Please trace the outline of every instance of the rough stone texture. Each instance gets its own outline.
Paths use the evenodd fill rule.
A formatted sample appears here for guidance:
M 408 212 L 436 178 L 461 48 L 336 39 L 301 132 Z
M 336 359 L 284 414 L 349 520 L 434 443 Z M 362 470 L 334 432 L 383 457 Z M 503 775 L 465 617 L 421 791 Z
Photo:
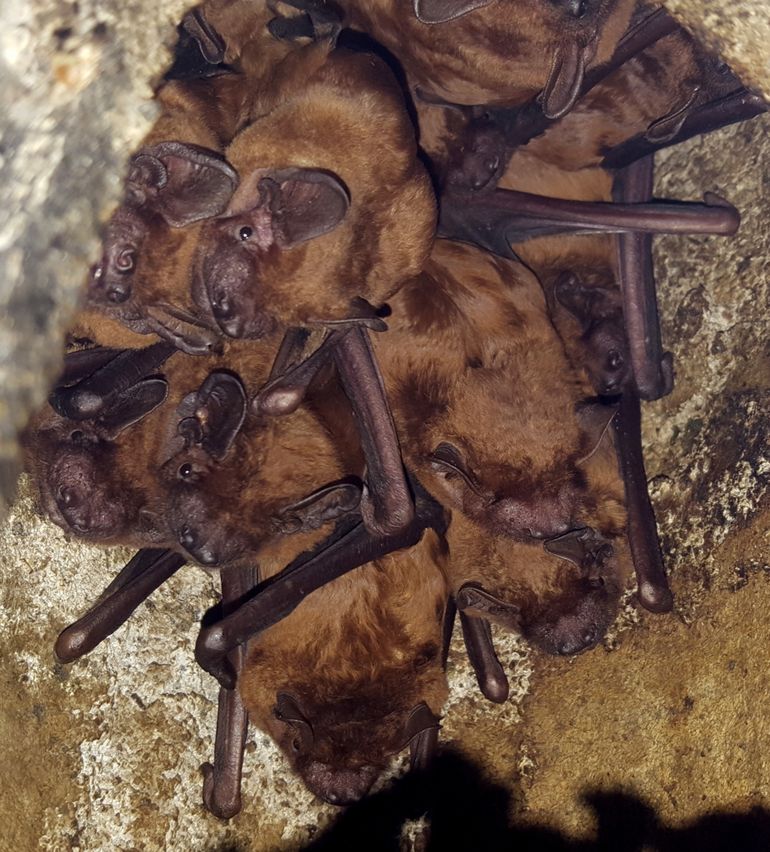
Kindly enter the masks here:
M 740 812 L 768 803 L 770 734 L 765 698 L 770 687 L 765 648 L 770 616 L 768 403 L 770 394 L 768 336 L 769 237 L 767 227 L 768 117 L 678 147 L 659 156 L 658 193 L 694 199 L 707 189 L 729 196 L 745 216 L 736 239 L 669 238 L 655 244 L 665 340 L 676 356 L 677 388 L 670 398 L 644 407 L 648 470 L 677 603 L 674 615 L 640 614 L 631 600 L 604 647 L 571 661 L 545 660 L 508 637 L 500 653 L 512 676 L 513 700 L 499 709 L 482 701 L 455 647 L 450 668 L 453 683 L 443 738 L 484 769 L 484 807 L 502 810 L 495 825 L 505 831 L 506 813 L 516 824 L 550 825 L 572 837 L 590 838 L 617 799 L 583 799 L 590 790 L 641 795 L 664 823 L 677 828 L 715 809 Z M 211 756 L 217 690 L 191 661 L 196 623 L 214 597 L 214 582 L 199 569 L 186 568 L 104 646 L 70 668 L 56 665 L 51 650 L 56 633 L 94 599 L 128 554 L 84 547 L 35 516 L 25 489 L 0 532 L 5 580 L 0 590 L 0 676 L 5 697 L 0 710 L 0 760 L 7 773 L 0 791 L 3 849 L 155 850 L 297 849 L 338 819 L 338 812 L 311 800 L 266 737 L 252 731 L 245 769 L 243 814 L 227 826 L 202 811 L 198 764 Z M 21 419 L 19 400 L 30 406 L 42 397 L 40 378 L 59 354 L 59 323 L 71 309 L 93 247 L 95 226 L 115 198 L 124 156 L 145 131 L 147 82 L 162 63 L 158 47 L 182 5 L 150 6 L 142 28 L 133 27 L 140 5 L 81 3 L 3 9 L 0 61 L 16 70 L 4 74 L 1 173 L 7 190 L 0 216 L 1 300 L 17 325 L 0 337 L 0 462 L 11 458 L 10 435 Z M 419 818 L 405 830 L 404 848 L 422 842 Z M 41 328 L 50 341 L 33 352 L 27 342 Z M 453 806 L 471 825 L 476 810 Z M 8 375 L 11 362 L 21 365 L 14 380 Z M 473 773 L 461 780 L 469 792 Z
M 76 3 L 58 0 L 3 3 L 0 7 L 0 178 L 4 199 L 0 209 L 0 482 L 0 515 L 12 495 L 17 472 L 15 437 L 30 412 L 43 401 L 47 384 L 58 369 L 63 331 L 73 311 L 90 262 L 97 256 L 97 229 L 117 200 L 128 151 L 136 147 L 153 119 L 152 88 L 168 58 L 165 45 L 173 42 L 174 26 L 189 3 L 177 0 L 157 4 L 131 0 L 80 0 Z

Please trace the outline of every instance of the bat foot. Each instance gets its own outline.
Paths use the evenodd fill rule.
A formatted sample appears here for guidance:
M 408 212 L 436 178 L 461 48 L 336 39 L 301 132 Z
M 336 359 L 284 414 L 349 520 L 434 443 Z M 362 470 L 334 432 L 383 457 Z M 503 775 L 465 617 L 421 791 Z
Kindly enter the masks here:
M 222 795 L 222 790 L 218 788 L 215 767 L 208 762 L 201 765 L 201 770 L 203 774 L 203 804 L 208 811 L 220 819 L 227 820 L 238 814 L 242 808 L 240 793 L 236 792 L 232 796 Z
M 639 584 L 638 593 L 638 597 L 639 601 L 644 608 L 654 613 L 665 613 L 670 611 L 673 607 L 673 595 L 667 584 L 665 585 L 659 585 L 643 579 Z

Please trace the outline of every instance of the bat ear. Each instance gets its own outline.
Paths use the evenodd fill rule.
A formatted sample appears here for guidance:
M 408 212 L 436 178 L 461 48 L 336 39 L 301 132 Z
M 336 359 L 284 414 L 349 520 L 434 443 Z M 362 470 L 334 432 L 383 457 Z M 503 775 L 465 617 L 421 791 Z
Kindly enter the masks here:
M 594 402 L 578 403 L 576 410 L 579 422 L 586 435 L 586 440 L 590 449 L 576 464 L 582 464 L 594 455 L 601 444 L 617 412 L 617 406 Z
M 202 7 L 197 6 L 187 12 L 182 19 L 180 26 L 183 32 L 197 43 L 199 50 L 208 64 L 218 64 L 224 61 L 226 46 L 221 36 L 209 23 L 206 18 Z
M 490 4 L 493 0 L 413 0 L 414 13 L 420 22 L 428 24 L 442 23 L 462 16 L 476 9 L 485 7 Z
M 477 583 L 466 583 L 457 592 L 455 598 L 458 610 L 466 615 L 479 617 L 491 620 L 504 626 L 516 630 L 520 629 L 520 608 L 493 595 Z
M 350 196 L 342 181 L 332 173 L 314 169 L 293 168 L 268 172 L 259 182 L 258 187 L 262 203 L 266 204 L 271 214 L 273 229 L 278 243 L 284 247 L 289 247 L 309 240 L 333 230 L 344 218 L 350 205 Z
M 167 380 L 160 378 L 150 378 L 138 382 L 116 397 L 99 419 L 99 423 L 109 438 L 113 438 L 129 426 L 139 421 L 165 401 L 168 390 Z
M 542 94 L 542 107 L 545 117 L 552 120 L 559 118 L 565 114 L 571 109 L 578 97 L 583 82 L 587 49 L 583 47 L 575 40 L 570 38 L 556 48 L 550 73 Z
M 233 374 L 222 371 L 216 371 L 211 373 L 197 392 L 184 401 L 180 409 L 193 408 L 192 416 L 182 420 L 178 427 L 181 434 L 192 435 L 196 443 L 200 444 L 207 454 L 218 461 L 225 457 L 242 426 L 246 412 L 246 392 L 240 379 Z
M 585 329 L 589 326 L 595 318 L 596 288 L 587 287 L 583 285 L 575 274 L 571 272 L 564 272 L 558 277 L 553 290 L 555 300 L 575 317 Z
M 178 142 L 165 142 L 142 150 L 131 159 L 127 188 L 129 200 L 136 205 L 146 204 L 156 211 L 171 227 L 183 227 L 197 221 L 217 216 L 225 210 L 238 184 L 238 176 L 232 167 L 217 153 L 202 147 Z
M 351 482 L 341 482 L 321 488 L 303 499 L 280 510 L 276 518 L 283 531 L 287 533 L 317 529 L 327 522 L 336 519 L 357 509 L 361 498 L 361 487 Z
M 591 528 L 582 528 L 570 531 L 558 537 L 544 542 L 544 547 L 546 551 L 570 562 L 581 568 L 601 567 L 609 559 L 614 555 L 614 548 L 601 534 Z
M 475 475 L 469 468 L 460 451 L 453 445 L 447 442 L 441 442 L 428 458 L 432 466 L 453 474 L 459 475 L 465 482 L 468 487 L 480 496 L 486 496 Z
M 97 347 L 74 351 L 65 355 L 63 370 L 56 383 L 55 390 L 75 385 L 91 376 L 115 358 L 123 350 L 97 346 Z

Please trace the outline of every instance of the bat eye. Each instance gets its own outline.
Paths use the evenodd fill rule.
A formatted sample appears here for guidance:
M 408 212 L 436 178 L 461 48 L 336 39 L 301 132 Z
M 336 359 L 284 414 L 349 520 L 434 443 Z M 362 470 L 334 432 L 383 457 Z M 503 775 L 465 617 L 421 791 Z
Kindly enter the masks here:
M 84 438 L 84 434 L 81 430 L 77 429 L 70 433 L 70 440 L 76 443 L 80 443 Z
M 295 752 L 299 752 L 301 749 L 301 740 L 297 736 L 296 738 L 292 740 L 292 748 Z
M 249 240 L 253 233 L 253 229 L 248 226 L 244 226 L 239 229 L 238 235 L 241 241 Z
M 184 479 L 191 477 L 193 472 L 193 467 L 190 463 L 186 463 L 181 465 L 179 469 L 179 476 Z

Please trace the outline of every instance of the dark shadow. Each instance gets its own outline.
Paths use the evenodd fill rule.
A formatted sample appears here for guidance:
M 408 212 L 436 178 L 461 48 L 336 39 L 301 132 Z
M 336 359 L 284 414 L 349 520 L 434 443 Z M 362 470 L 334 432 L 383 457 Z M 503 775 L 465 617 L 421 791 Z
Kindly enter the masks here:
M 399 852 L 404 848 L 400 836 L 404 822 L 426 815 L 430 826 L 415 849 L 421 852 L 450 852 L 455 849 L 471 852 L 652 852 L 765 852 L 770 849 L 770 810 L 756 807 L 744 813 L 715 812 L 681 828 L 663 825 L 654 809 L 631 790 L 589 791 L 585 796 L 586 805 L 594 812 L 595 829 L 592 835 L 580 838 L 570 837 L 544 824 L 516 824 L 512 819 L 511 792 L 490 781 L 477 766 L 455 752 L 447 751 L 438 757 L 429 772 L 405 776 L 388 788 L 345 810 L 323 835 L 304 847 L 305 852 L 345 852 L 350 849 L 371 852 Z

